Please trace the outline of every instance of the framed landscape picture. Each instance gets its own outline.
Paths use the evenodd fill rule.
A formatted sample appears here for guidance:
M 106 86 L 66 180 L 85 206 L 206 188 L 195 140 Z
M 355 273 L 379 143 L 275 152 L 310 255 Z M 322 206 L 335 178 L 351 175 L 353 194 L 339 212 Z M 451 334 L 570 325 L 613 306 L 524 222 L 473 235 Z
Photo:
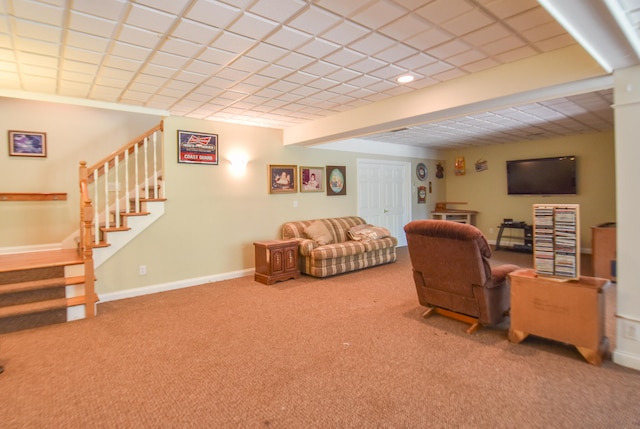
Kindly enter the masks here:
M 10 130 L 8 133 L 9 147 L 9 152 L 10 156 L 42 157 L 47 157 L 46 133 L 39 132 L 17 131 Z
M 326 166 L 327 194 L 328 196 L 341 195 L 346 195 L 346 166 Z
M 293 193 L 297 192 L 297 165 L 268 165 L 268 173 L 269 193 L 273 194 L 282 193 Z
M 300 192 L 324 192 L 324 167 L 310 167 L 304 166 L 300 168 Z

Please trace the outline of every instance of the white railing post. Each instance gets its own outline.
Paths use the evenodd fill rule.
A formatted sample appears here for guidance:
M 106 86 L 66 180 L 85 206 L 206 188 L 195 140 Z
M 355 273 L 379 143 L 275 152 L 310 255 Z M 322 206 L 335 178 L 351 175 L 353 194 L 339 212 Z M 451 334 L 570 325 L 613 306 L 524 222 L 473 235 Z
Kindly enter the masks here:
M 144 165 L 144 181 L 145 195 L 145 199 L 149 199 L 149 187 L 148 164 L 148 137 L 145 137 L 143 143 Z
M 157 149 L 156 142 L 157 132 L 153 132 L 153 165 L 154 187 L 154 198 L 158 199 L 159 197 L 160 199 L 160 190 L 158 185 L 158 181 L 157 158 Z
M 140 212 L 140 205 L 139 182 L 139 168 L 138 163 L 139 165 L 138 152 L 138 146 L 139 145 L 135 144 L 134 149 L 134 167 L 135 185 L 134 189 L 135 207 L 135 212 L 138 213 Z
M 115 216 L 114 214 L 115 227 L 118 228 L 120 227 L 120 207 L 119 190 L 120 186 L 119 179 L 119 156 L 114 157 L 114 174 L 115 192 L 114 196 L 115 200 L 114 199 L 115 205 Z
M 131 211 L 130 202 L 129 178 L 129 150 L 125 150 L 124 154 L 125 168 L 125 209 L 126 207 L 125 212 L 129 213 Z
M 100 243 L 99 222 L 99 197 L 98 180 L 99 178 L 98 169 L 94 169 L 93 174 L 94 179 L 93 183 L 94 195 L 94 243 Z
M 104 205 L 104 213 L 105 223 L 104 221 L 105 228 L 109 228 L 110 224 L 109 213 L 109 205 L 110 207 L 109 200 L 108 180 L 109 166 L 108 160 L 104 165 L 104 194 L 105 198 Z

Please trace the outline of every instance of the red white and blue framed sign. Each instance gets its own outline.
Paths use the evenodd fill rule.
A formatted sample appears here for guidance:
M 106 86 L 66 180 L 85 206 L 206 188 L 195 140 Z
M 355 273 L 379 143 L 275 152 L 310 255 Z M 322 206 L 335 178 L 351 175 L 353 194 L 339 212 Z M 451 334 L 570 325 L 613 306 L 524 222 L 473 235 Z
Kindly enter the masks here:
M 214 134 L 200 133 L 178 130 L 178 163 L 213 164 L 218 165 L 218 135 Z

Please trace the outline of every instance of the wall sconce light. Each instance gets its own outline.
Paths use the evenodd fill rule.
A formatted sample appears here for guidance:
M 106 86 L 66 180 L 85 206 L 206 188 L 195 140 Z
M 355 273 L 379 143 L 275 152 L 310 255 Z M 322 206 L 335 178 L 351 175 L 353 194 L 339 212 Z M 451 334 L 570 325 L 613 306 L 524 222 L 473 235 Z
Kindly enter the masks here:
M 229 157 L 229 161 L 231 170 L 234 174 L 244 174 L 248 163 L 248 161 L 246 157 L 240 154 L 237 154 Z

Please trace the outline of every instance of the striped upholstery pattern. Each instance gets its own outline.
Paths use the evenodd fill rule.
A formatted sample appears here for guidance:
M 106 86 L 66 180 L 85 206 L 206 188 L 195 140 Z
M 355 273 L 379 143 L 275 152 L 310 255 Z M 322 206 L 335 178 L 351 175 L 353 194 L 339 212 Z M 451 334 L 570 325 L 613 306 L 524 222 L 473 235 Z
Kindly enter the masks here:
M 319 219 L 289 222 L 283 226 L 282 235 L 283 239 L 297 239 L 300 244 L 300 269 L 302 273 L 317 277 L 324 277 L 396 261 L 397 240 L 394 236 L 368 241 L 353 241 L 348 239 L 347 232 L 352 226 L 367 224 L 363 218 L 355 216 L 347 217 Z M 303 230 L 316 221 L 321 221 L 331 233 L 333 240 L 331 244 L 320 246 L 314 241 L 307 238 Z

